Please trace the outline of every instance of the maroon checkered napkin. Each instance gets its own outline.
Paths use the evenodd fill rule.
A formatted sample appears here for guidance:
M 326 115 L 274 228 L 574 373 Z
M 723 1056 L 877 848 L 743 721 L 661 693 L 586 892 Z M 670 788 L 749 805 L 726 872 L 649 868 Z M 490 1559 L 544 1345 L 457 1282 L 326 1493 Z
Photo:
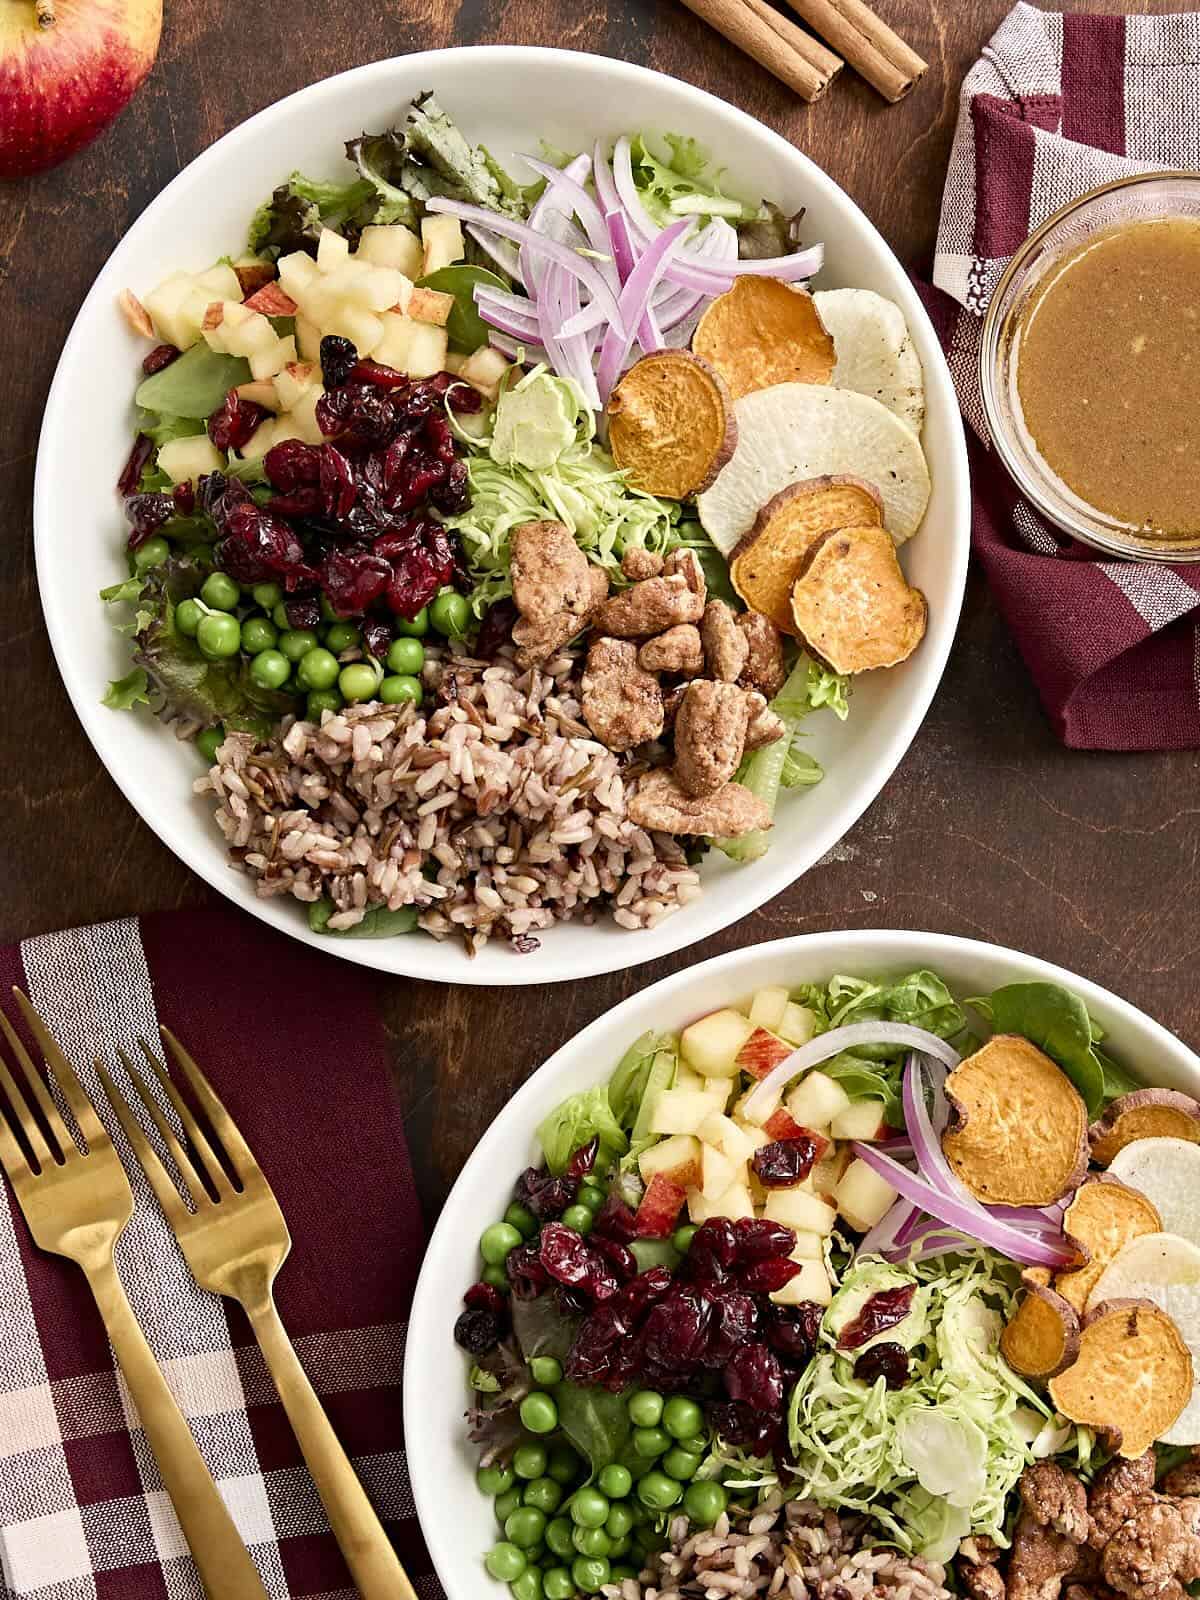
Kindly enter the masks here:
M 422 1247 L 421 1223 L 381 1026 L 366 975 L 226 912 L 185 912 L 117 922 L 32 939 L 0 950 L 0 995 L 19 982 L 42 1011 L 89 1090 L 127 1166 L 136 1199 L 135 1217 L 118 1246 L 118 1266 L 130 1299 L 271 1596 L 355 1600 L 353 1586 L 247 1323 L 237 1306 L 198 1289 L 96 1080 L 92 1056 L 101 1051 L 115 1070 L 118 1045 L 135 1055 L 139 1035 L 154 1040 L 160 1019 L 173 1027 L 211 1077 L 272 1182 L 295 1242 L 277 1285 L 279 1307 L 302 1361 L 423 1599 L 441 1595 L 418 1530 L 404 1455 L 400 1390 L 407 1313 Z M 74 1266 L 36 1251 L 10 1190 L 0 1181 L 0 1595 L 21 1600 L 204 1600 L 198 1577 L 82 1276 Z
M 964 81 L 941 216 L 933 278 L 936 289 L 923 292 L 948 358 L 963 412 L 973 432 L 974 546 L 1058 735 L 1068 746 L 1117 750 L 1200 747 L 1200 566 L 1104 560 L 1048 525 L 1018 493 L 990 446 L 980 402 L 976 367 L 982 314 L 1010 256 L 1045 218 L 1082 192 L 1117 177 L 1146 170 L 1200 167 L 1200 15 L 1106 16 L 1044 12 L 1022 2 L 1010 13 Z

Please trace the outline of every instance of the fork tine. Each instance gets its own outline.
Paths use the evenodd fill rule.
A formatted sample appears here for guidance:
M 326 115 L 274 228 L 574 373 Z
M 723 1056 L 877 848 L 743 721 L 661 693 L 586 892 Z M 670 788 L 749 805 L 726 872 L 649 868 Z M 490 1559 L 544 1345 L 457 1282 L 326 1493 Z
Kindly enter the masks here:
M 168 1148 L 193 1204 L 197 1209 L 210 1199 L 194 1164 L 183 1147 L 162 1111 L 149 1092 L 139 1072 L 123 1049 L 118 1049 L 117 1053 L 141 1101 Z
M 200 1104 L 229 1157 L 238 1176 L 244 1184 L 250 1177 L 262 1177 L 258 1162 L 240 1132 L 234 1120 L 195 1061 L 172 1032 L 162 1025 L 160 1031 L 171 1053 L 188 1078 Z
M 202 1169 L 208 1176 L 222 1199 L 228 1199 L 236 1192 L 224 1168 L 202 1128 L 181 1096 L 163 1064 L 159 1061 L 145 1040 L 140 1038 L 139 1045 L 174 1108 L 186 1135 L 198 1155 Z
M 0 1055 L 0 1089 L 7 1098 L 20 1128 L 31 1148 L 36 1161 L 42 1169 L 59 1164 L 59 1160 L 52 1151 L 22 1091 L 2 1055 Z M 0 1026 L 29 1077 L 40 1083 L 26 1053 L 12 1030 L 4 1013 L 0 1010 Z
M 14 1187 L 23 1180 L 31 1180 L 35 1176 L 15 1136 L 11 1130 L 2 1109 L 0 1109 L 0 1165 L 7 1173 Z
M 36 1038 L 63 1094 L 66 1098 L 89 1148 L 107 1139 L 107 1135 L 79 1078 L 42 1018 L 22 991 L 15 986 L 12 991 L 17 1003 Z
M 4 1012 L 0 1009 L 0 1027 L 34 1097 L 64 1158 L 75 1147 L 74 1142 L 42 1077 Z M 21 1100 L 29 1126 L 23 1128 L 40 1161 L 42 1157 L 37 1141 L 42 1138 L 41 1131 L 28 1107 L 28 1101 L 23 1096 Z M 11 1075 L 6 1086 L 11 1094 L 16 1086 L 16 1078 Z M 42 1139 L 47 1154 L 57 1165 L 57 1158 L 50 1152 L 48 1143 Z
M 170 1225 L 176 1229 L 185 1222 L 188 1214 L 176 1188 L 163 1164 L 103 1063 L 97 1058 L 95 1068 L 110 1103 Z

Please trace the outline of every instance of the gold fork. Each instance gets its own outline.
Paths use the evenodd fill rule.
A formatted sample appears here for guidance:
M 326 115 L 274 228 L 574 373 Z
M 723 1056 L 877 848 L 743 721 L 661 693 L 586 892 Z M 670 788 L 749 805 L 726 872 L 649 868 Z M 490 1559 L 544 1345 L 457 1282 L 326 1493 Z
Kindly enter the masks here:
M 416 1600 L 415 1593 L 295 1353 L 274 1303 L 273 1283 L 292 1245 L 284 1216 L 266 1178 L 232 1118 L 194 1060 L 165 1026 L 160 1032 L 187 1079 L 239 1182 L 235 1188 L 208 1138 L 145 1039 L 138 1044 L 175 1110 L 194 1155 L 187 1153 L 128 1057 L 119 1050 L 123 1065 L 172 1156 L 194 1208 L 189 1211 L 164 1166 L 106 1069 L 97 1061 L 97 1071 L 199 1286 L 239 1302 L 249 1319 L 345 1559 L 364 1600 Z
M 87 1147 L 86 1154 L 76 1143 L 31 1058 L 2 1010 L 0 1027 L 58 1150 L 51 1147 L 14 1075 L 0 1055 L 0 1100 L 6 1098 L 14 1120 L 33 1156 L 31 1164 L 0 1109 L 0 1159 L 37 1246 L 79 1264 L 86 1277 L 205 1588 L 211 1600 L 268 1600 L 262 1582 L 139 1326 L 116 1271 L 113 1248 L 133 1215 L 133 1194 L 121 1161 L 75 1072 L 26 997 L 14 987 L 13 994 L 65 1098 Z

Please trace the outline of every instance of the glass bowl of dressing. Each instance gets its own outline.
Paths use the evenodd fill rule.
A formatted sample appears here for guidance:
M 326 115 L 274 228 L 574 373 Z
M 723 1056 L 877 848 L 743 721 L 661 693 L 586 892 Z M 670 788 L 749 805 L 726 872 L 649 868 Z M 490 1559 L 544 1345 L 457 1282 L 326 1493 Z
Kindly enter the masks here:
M 992 297 L 982 331 L 980 369 L 983 409 L 995 448 L 1023 495 L 1051 522 L 1083 542 L 1115 555 L 1171 562 L 1200 561 L 1200 173 L 1164 172 L 1135 175 L 1088 192 L 1046 220 L 1013 256 Z

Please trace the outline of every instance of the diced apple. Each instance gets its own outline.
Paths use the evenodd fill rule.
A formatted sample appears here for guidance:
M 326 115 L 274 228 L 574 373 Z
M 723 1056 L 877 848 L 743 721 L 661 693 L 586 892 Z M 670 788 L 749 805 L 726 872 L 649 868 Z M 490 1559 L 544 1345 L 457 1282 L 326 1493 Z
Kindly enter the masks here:
M 897 1191 L 860 1158 L 850 1163 L 837 1187 L 837 1202 L 840 1213 L 853 1228 L 864 1232 L 878 1223 L 897 1199 Z
M 463 378 L 491 399 L 496 397 L 501 382 L 509 370 L 511 365 L 501 352 L 489 346 L 485 346 L 474 352 L 463 362 L 460 372 Z
M 319 271 L 323 274 L 330 273 L 349 259 L 350 254 L 348 240 L 331 229 L 322 229 L 319 239 L 316 260 Z
M 242 302 L 243 292 L 240 281 L 233 267 L 225 263 L 218 263 L 196 275 L 195 282 L 201 288 L 209 292 L 208 299 L 217 298 Z
M 203 474 L 215 472 L 223 468 L 224 460 L 205 433 L 167 441 L 161 446 L 158 453 L 157 464 L 173 483 L 195 480 Z
M 731 1118 L 712 1108 L 711 1102 L 706 1102 L 708 1113 L 697 1131 L 702 1141 L 717 1148 L 734 1163 L 747 1163 L 758 1147 L 758 1140 Z
M 233 268 L 243 298 L 251 296 L 266 283 L 276 279 L 277 270 L 274 264 L 256 256 L 247 255 L 234 262 Z
M 404 369 L 411 378 L 422 378 L 432 376 L 442 370 L 448 348 L 448 337 L 445 329 L 431 324 L 412 322 L 407 361 Z
M 638 1237 L 665 1238 L 674 1231 L 681 1210 L 686 1200 L 686 1189 L 661 1173 L 652 1176 L 635 1215 L 635 1227 Z
M 380 317 L 384 331 L 374 350 L 373 359 L 400 372 L 406 372 L 413 324 L 408 317 L 398 313 L 386 312 Z
M 736 1182 L 731 1185 L 714 1201 L 710 1203 L 712 1216 L 725 1218 L 732 1220 L 753 1219 L 755 1214 L 752 1197 L 746 1183 Z
M 294 315 L 297 309 L 297 302 L 277 281 L 273 280 L 262 286 L 244 302 L 251 310 L 260 312 L 269 317 L 289 317 Z
M 654 1104 L 650 1125 L 651 1132 L 667 1135 L 678 1134 L 695 1134 L 713 1111 L 712 1100 L 701 1091 L 677 1088 L 662 1090 Z
M 727 1008 L 706 1014 L 683 1030 L 680 1042 L 681 1053 L 686 1062 L 705 1077 L 730 1078 L 738 1075 L 737 1054 L 753 1030 L 747 1018 L 732 1009 Z
M 823 1237 L 831 1234 L 836 1224 L 837 1209 L 803 1187 L 772 1191 L 765 1206 L 765 1214 L 767 1218 L 799 1231 L 815 1233 Z
M 830 1131 L 836 1138 L 871 1142 L 887 1137 L 891 1131 L 883 1115 L 883 1101 L 864 1099 L 853 1103 L 833 1118 L 830 1124 Z
M 303 300 L 319 278 L 320 272 L 312 257 L 302 250 L 280 257 L 278 264 L 278 275 L 281 286 L 298 303 Z
M 422 275 L 423 253 L 421 242 L 413 231 L 403 224 L 370 225 L 363 229 L 356 253 L 358 257 L 378 266 L 397 269 L 411 279 Z
M 373 354 L 384 334 L 384 327 L 381 317 L 358 307 L 341 301 L 323 321 L 324 331 L 340 335 L 350 340 L 354 344 L 360 358 Z
M 401 273 L 393 269 L 378 267 L 366 267 L 364 278 L 354 294 L 349 297 L 358 301 L 367 309 L 377 313 L 393 310 L 407 311 L 414 292 L 411 282 Z
M 278 440 L 277 419 L 269 418 L 260 424 L 247 442 L 241 447 L 240 454 L 243 459 L 253 461 L 261 460 Z
M 160 337 L 182 349 L 188 343 L 195 343 L 195 338 L 187 340 L 179 315 L 185 301 L 193 293 L 194 281 L 190 275 L 182 272 L 176 272 L 171 274 L 144 297 L 144 304 Z
M 274 412 L 282 409 L 278 394 L 273 382 L 254 380 L 237 386 L 237 392 L 240 398 Z
M 226 349 L 229 353 L 249 358 L 256 354 L 272 349 L 278 341 L 278 337 L 267 318 L 260 313 L 251 312 L 241 320 L 232 319 L 226 304 L 225 317 L 220 326 L 219 333 Z
M 799 1261 L 824 1259 L 824 1240 L 822 1236 L 812 1231 L 796 1230 L 794 1247 L 790 1253 L 791 1259 Z
M 806 1260 L 801 1263 L 801 1271 L 779 1290 L 773 1292 L 769 1297 L 776 1304 L 790 1306 L 811 1302 L 820 1305 L 828 1305 L 832 1298 L 832 1288 L 823 1261 Z
M 421 276 L 427 276 L 462 259 L 466 251 L 461 226 L 457 218 L 444 215 L 430 215 L 421 220 L 421 234 L 423 253 Z
M 690 1221 L 697 1225 L 709 1219 L 713 1214 L 710 1204 L 704 1197 L 699 1187 L 689 1187 L 686 1192 L 686 1202 Z
M 808 1128 L 822 1130 L 830 1126 L 834 1117 L 848 1108 L 851 1103 L 849 1096 L 836 1081 L 817 1070 L 811 1070 L 787 1096 L 786 1106 L 795 1121 Z
M 295 363 L 297 355 L 294 336 L 289 335 L 284 338 L 276 338 L 274 346 L 256 351 L 250 355 L 249 360 L 252 376 L 257 380 L 264 380 L 272 378 L 291 364 Z
M 736 1101 L 732 1109 L 732 1115 L 740 1121 L 752 1126 L 763 1126 L 774 1114 L 779 1106 L 784 1087 L 780 1085 L 763 1096 L 760 1085 L 749 1090 Z M 753 1112 L 748 1109 L 753 1098 Z
M 319 364 L 321 332 L 317 325 L 304 316 L 298 313 L 295 319 L 295 334 L 299 355 L 305 362 Z
M 749 1019 L 754 1026 L 778 1032 L 789 998 L 788 991 L 784 987 L 767 986 L 756 991 L 753 996 L 749 1010 Z
M 764 1131 L 774 1140 L 781 1140 L 800 1137 L 806 1130 L 795 1120 L 785 1108 L 779 1106 L 763 1124 Z
M 715 1146 L 701 1142 L 701 1176 L 700 1187 L 707 1201 L 715 1201 L 738 1177 L 736 1164 Z
M 317 382 L 317 369 L 311 362 L 296 362 L 287 366 L 273 378 L 273 387 L 277 397 L 276 403 L 279 408 L 287 411 L 292 409 L 299 401 L 305 390 Z
M 817 1017 L 811 1009 L 788 1001 L 776 1030 L 782 1038 L 794 1046 L 799 1046 L 808 1042 L 815 1034 Z
M 452 295 L 419 287 L 413 287 L 407 309 L 407 313 L 413 320 L 445 327 L 455 303 Z
M 639 1158 L 639 1172 L 647 1186 L 656 1174 L 663 1174 L 684 1190 L 701 1185 L 701 1147 L 698 1139 L 689 1135 L 676 1135 L 663 1140 L 642 1153 Z
M 308 388 L 288 414 L 289 437 L 296 437 L 307 443 L 320 444 L 325 442 L 326 437 L 316 418 L 316 405 L 325 391 L 322 385 L 318 383 Z
M 848 1145 L 831 1143 L 821 1158 L 812 1169 L 803 1187 L 836 1205 L 836 1188 L 853 1156 Z
M 792 1053 L 792 1047 L 763 1027 L 755 1026 L 739 1050 L 736 1059 L 737 1068 L 758 1079 L 764 1078 Z

